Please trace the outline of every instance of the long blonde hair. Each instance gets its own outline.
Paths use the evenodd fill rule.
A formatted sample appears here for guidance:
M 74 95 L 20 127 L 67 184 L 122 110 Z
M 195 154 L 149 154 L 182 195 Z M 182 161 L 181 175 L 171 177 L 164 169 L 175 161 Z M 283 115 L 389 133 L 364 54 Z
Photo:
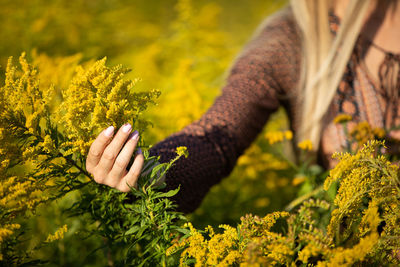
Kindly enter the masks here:
M 342 18 L 339 30 L 334 38 L 330 32 L 329 23 L 329 11 L 333 6 L 333 0 L 291 0 L 292 9 L 297 23 L 302 33 L 302 62 L 299 86 L 302 91 L 302 116 L 300 130 L 298 133 L 298 140 L 310 139 L 313 143 L 315 148 L 319 146 L 321 135 L 323 128 L 323 119 L 333 98 L 342 77 L 360 31 L 371 0 L 350 0 L 343 18 Z

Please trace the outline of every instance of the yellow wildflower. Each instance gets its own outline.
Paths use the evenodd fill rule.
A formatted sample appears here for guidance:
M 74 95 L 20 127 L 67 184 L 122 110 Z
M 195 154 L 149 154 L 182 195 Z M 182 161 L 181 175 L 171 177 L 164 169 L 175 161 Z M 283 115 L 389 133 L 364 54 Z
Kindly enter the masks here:
M 70 154 L 75 152 L 79 152 L 83 155 L 87 154 L 88 148 L 97 135 L 106 127 L 110 125 L 120 126 L 127 122 L 137 129 L 141 132 L 145 129 L 139 129 L 136 127 L 146 127 L 147 123 L 138 119 L 141 112 L 159 96 L 160 92 L 156 90 L 137 92 L 133 90 L 138 80 L 124 80 L 124 75 L 129 71 L 121 66 L 117 66 L 110 68 L 105 65 L 106 58 L 103 58 L 86 69 L 82 67 L 77 67 L 77 73 L 67 89 L 62 92 L 64 99 L 63 103 L 59 107 L 58 113 L 65 132 L 70 141 L 62 144 L 65 154 Z
M 372 252 L 373 248 L 375 247 L 378 242 L 379 237 L 378 233 L 375 232 L 361 239 L 359 243 L 354 246 L 354 247 L 346 249 L 340 248 L 334 250 L 333 256 L 330 260 L 325 263 L 318 263 L 317 266 L 329 266 L 333 267 L 340 266 L 352 266 L 354 263 L 362 261 L 368 254 Z
M 386 135 L 386 131 L 382 128 L 378 127 L 377 128 L 373 128 L 372 131 L 375 137 L 379 139 L 383 139 Z
M 273 144 L 281 142 L 285 140 L 291 140 L 293 137 L 293 133 L 290 131 L 270 131 L 272 132 L 267 132 L 264 137 L 268 140 L 269 144 Z
M 284 133 L 286 140 L 292 140 L 293 136 L 293 132 L 288 130 L 284 132 Z
M 374 128 L 373 128 L 368 122 L 364 121 L 359 123 L 350 131 L 350 136 L 354 138 L 357 142 L 360 148 L 363 144 L 365 144 L 369 141 L 375 139 L 383 139 L 386 135 L 386 131 L 383 129 L 378 127 Z
M 0 165 L 1 167 L 5 169 L 6 168 L 9 166 L 10 160 L 8 159 L 4 160 L 3 160 Z
M 352 116 L 348 114 L 340 114 L 338 115 L 334 118 L 333 122 L 336 124 L 347 122 L 352 120 Z
M 316 256 L 321 252 L 319 248 L 313 244 L 309 243 L 311 244 L 308 244 L 299 252 L 298 257 L 303 263 L 307 263 L 309 258 L 311 257 L 315 257 Z
M 291 185 L 296 186 L 302 183 L 306 180 L 307 177 L 304 175 L 297 175 L 293 178 L 292 183 L 293 184 Z
M 8 237 L 12 235 L 16 229 L 20 229 L 20 225 L 18 224 L 7 224 L 3 226 L 0 226 L 0 244 Z
M 64 234 L 66 233 L 68 229 L 67 230 L 67 225 L 65 225 L 61 227 L 53 234 L 49 234 L 45 242 L 51 242 L 62 239 L 64 238 Z
M 43 148 L 43 150 L 47 153 L 51 153 L 55 148 L 54 143 L 50 135 L 46 135 L 44 138 L 44 140 L 42 144 Z
M 305 140 L 303 141 L 298 143 L 298 147 L 303 150 L 306 151 L 311 151 L 313 148 L 312 142 L 309 140 Z
M 235 250 L 231 250 L 228 255 L 217 265 L 220 266 L 227 266 L 225 267 L 231 266 L 235 263 L 239 262 L 242 257 L 242 255 L 239 251 Z
M 178 156 L 182 156 L 183 155 L 186 159 L 189 155 L 187 148 L 188 147 L 182 146 L 176 148 L 176 154 L 177 152 Z

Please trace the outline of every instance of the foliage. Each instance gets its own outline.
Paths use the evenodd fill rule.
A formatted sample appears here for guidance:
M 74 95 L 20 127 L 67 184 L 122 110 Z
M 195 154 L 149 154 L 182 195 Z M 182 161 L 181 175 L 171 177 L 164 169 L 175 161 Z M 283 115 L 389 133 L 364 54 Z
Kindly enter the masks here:
M 224 232 L 216 234 L 212 227 L 207 227 L 204 232 L 196 230 L 189 224 L 190 234 L 173 245 L 168 252 L 173 253 L 179 252 L 181 256 L 180 266 L 188 266 L 191 262 L 198 266 L 229 266 L 233 264 L 244 266 L 268 266 L 272 265 L 299 266 L 350 266 L 357 263 L 387 265 L 399 265 L 400 259 L 396 255 L 400 247 L 400 232 L 396 224 L 399 220 L 400 181 L 398 175 L 398 167 L 390 162 L 382 155 L 376 155 L 376 151 L 385 143 L 378 141 L 371 141 L 355 154 L 346 153 L 338 155 L 340 162 L 330 173 L 325 182 L 324 189 L 328 191 L 333 182 L 339 182 L 339 187 L 332 204 L 322 199 L 310 199 L 303 202 L 296 213 L 280 212 L 274 212 L 263 217 L 248 215 L 242 217 L 241 222 L 236 229 L 229 226 L 222 225 Z M 281 229 L 272 229 L 277 219 L 287 217 L 285 227 Z
M 50 88 L 51 100 L 47 103 L 52 115 L 64 100 L 63 93 L 76 77 L 76 67 L 81 64 L 86 71 L 94 62 L 93 58 L 102 58 L 106 54 L 110 61 L 135 66 L 134 72 L 124 74 L 135 82 L 135 88 L 145 91 L 149 88 L 161 88 L 165 94 L 157 100 L 159 107 L 139 116 L 145 121 L 150 121 L 157 127 L 147 130 L 146 140 L 154 143 L 199 117 L 212 102 L 223 82 L 224 73 L 244 42 L 249 39 L 249 34 L 264 17 L 283 5 L 287 1 L 239 1 L 234 5 L 228 0 L 210 1 L 157 1 L 151 2 L 118 0 L 90 2 L 58 0 L 54 1 L 40 0 L 27 2 L 18 0 L 3 2 L 1 12 L 3 44 L 0 50 L 1 65 L 5 66 L 9 55 L 18 56 L 24 49 L 32 52 L 27 54 L 36 68 L 40 70 L 37 74 L 42 89 Z M 68 228 L 63 239 L 36 250 L 34 257 L 48 260 L 54 265 L 102 265 L 112 262 L 118 255 L 112 257 L 104 239 L 93 234 L 97 229 L 88 216 L 73 216 L 68 212 L 71 204 L 79 202 L 87 191 L 96 190 L 87 185 L 80 190 L 71 191 L 57 201 L 47 200 L 47 194 L 38 193 L 39 197 L 45 197 L 46 205 L 37 205 L 35 214 L 27 211 L 29 219 L 23 216 L 17 219 L 26 235 L 31 234 L 19 251 L 36 247 L 67 222 Z M 228 213 L 223 201 L 213 202 L 211 207 L 206 205 L 199 211 L 194 224 L 206 224 L 227 221 L 233 224 L 242 215 L 242 211 L 256 207 L 264 212 L 265 207 L 276 208 L 282 204 L 271 205 L 265 194 L 274 194 L 272 190 L 260 190 L 259 183 L 265 175 L 252 171 L 256 175 L 247 179 L 244 173 L 238 174 L 243 184 L 226 182 L 214 188 L 211 197 L 221 199 L 217 196 L 224 193 L 231 204 L 237 203 L 234 213 Z M 10 135 L 6 135 L 7 150 L 0 157 L 15 158 L 22 153 L 15 144 L 19 143 Z M 20 180 L 34 164 L 26 161 L 22 165 L 11 168 Z M 286 188 L 272 168 L 269 172 L 277 177 L 268 184 L 270 188 Z M 82 157 L 75 146 L 66 143 L 64 153 L 75 153 L 70 157 Z M 230 201 L 244 184 L 247 193 L 235 202 Z M 41 189 L 56 193 L 53 179 Z M 255 187 L 260 195 L 249 201 L 245 199 L 253 195 Z M 87 140 L 79 145 L 79 150 L 87 148 Z M 64 131 L 65 124 L 58 123 L 59 132 Z M 28 190 L 26 198 L 36 196 Z M 286 203 L 290 197 L 284 197 L 281 202 Z M 138 75 L 144 79 L 140 82 L 135 79 Z M 250 163 L 245 171 L 253 169 Z M 209 213 L 216 216 L 210 221 Z M 268 149 L 263 145 L 263 154 Z M 29 187 L 35 193 L 32 183 Z M 80 142 L 76 139 L 69 142 Z M 99 249 L 92 251 L 93 246 Z M 85 182 L 89 180 L 83 176 Z
M 20 264 L 77 265 L 93 266 L 116 265 L 211 265 L 222 264 L 253 265 L 304 265 L 398 264 L 398 214 L 398 170 L 381 153 L 392 153 L 392 147 L 385 148 L 378 142 L 363 146 L 370 139 L 384 140 L 387 129 L 374 128 L 364 122 L 357 124 L 345 113 L 334 120 L 344 125 L 349 138 L 348 152 L 361 150 L 355 153 L 337 155 L 338 164 L 323 185 L 327 173 L 310 158 L 312 146 L 307 140 L 295 145 L 283 110 L 274 115 L 259 137 L 239 160 L 233 173 L 212 189 L 199 209 L 188 217 L 190 222 L 182 226 L 188 220 L 174 210 L 174 205 L 168 198 L 178 191 L 164 192 L 157 180 L 175 162 L 159 165 L 146 153 L 147 145 L 162 139 L 200 117 L 211 103 L 224 83 L 224 74 L 244 43 L 261 19 L 283 5 L 287 1 L 238 1 L 233 4 L 227 0 L 128 1 L 124 0 L 88 1 L 7 0 L 2 3 L 0 20 L 3 26 L 1 34 L 0 62 L 4 64 L 0 100 L 0 265 Z M 101 130 L 110 125 L 119 126 L 128 121 L 141 133 L 140 146 L 145 149 L 146 170 L 140 180 L 138 189 L 126 195 L 93 183 L 84 168 L 85 154 L 92 140 Z M 31 64 L 22 55 L 19 68 L 6 61 L 10 54 L 16 56 L 30 50 Z M 112 61 L 135 67 L 133 73 L 119 66 L 106 67 L 104 54 Z M 184 148 L 177 148 L 177 159 L 188 154 Z M 391 161 L 396 162 L 396 155 L 388 155 Z M 147 88 L 160 88 L 163 93 L 159 98 L 159 91 Z M 148 110 L 156 102 L 159 107 Z
M 147 130 L 146 140 L 150 145 L 157 142 L 195 120 L 211 105 L 224 83 L 224 79 L 232 62 L 257 26 L 264 18 L 286 4 L 287 0 L 257 0 L 249 1 L 239 0 L 233 3 L 227 0 L 212 1 L 208 0 L 191 1 L 171 0 L 140 1 L 134 0 L 102 0 L 94 2 L 74 0 L 69 1 L 61 0 L 50 1 L 44 0 L 27 1 L 19 0 L 4 0 L 2 4 L 0 19 L 4 28 L 0 33 L 3 41 L 0 50 L 0 66 L 6 66 L 7 58 L 11 55 L 18 57 L 22 51 L 29 51 L 28 56 L 40 70 L 40 84 L 53 84 L 57 92 L 51 103 L 52 107 L 59 105 L 62 98 L 60 89 L 68 87 L 77 64 L 106 56 L 111 64 L 121 64 L 134 68 L 125 76 L 133 80 L 140 76 L 143 80 L 134 85 L 139 89 L 157 88 L 164 93 L 157 100 L 158 106 L 150 109 L 141 115 L 144 120 L 151 121 L 154 127 Z M 227 223 L 236 224 L 243 212 L 263 213 L 281 208 L 296 196 L 296 188 L 291 185 L 290 174 L 283 173 L 284 164 L 277 169 L 265 169 L 264 164 L 278 167 L 280 160 L 270 154 L 271 146 L 260 138 L 250 149 L 231 176 L 213 188 L 201 207 L 191 218 L 194 225 L 201 225 Z M 265 130 L 279 130 L 286 127 L 284 114 L 280 113 Z M 57 219 L 51 215 L 40 223 L 48 223 L 47 227 L 55 229 L 66 219 L 61 214 Z M 78 245 L 66 244 L 63 258 L 80 260 L 79 254 L 67 255 L 68 249 Z M 226 208 L 226 204 L 232 206 L 230 213 Z M 257 161 L 258 165 L 248 164 L 253 161 Z M 50 251 L 46 254 L 55 254 L 57 251 Z M 60 209 L 53 206 L 55 213 Z M 220 195 L 226 196 L 223 200 Z
M 184 219 L 179 213 L 172 211 L 174 204 L 167 198 L 177 193 L 178 189 L 167 192 L 156 191 L 153 187 L 179 157 L 188 155 L 184 147 L 178 148 L 176 158 L 168 163 L 158 164 L 157 159 L 145 153 L 146 169 L 138 183 L 138 189 L 131 189 L 138 200 L 127 204 L 128 196 L 117 191 L 94 183 L 85 169 L 84 164 L 89 145 L 106 125 L 121 125 L 125 122 L 129 122 L 143 132 L 149 123 L 139 118 L 142 111 L 160 95 L 156 90 L 139 92 L 135 91 L 135 82 L 122 79 L 127 71 L 120 66 L 110 68 L 105 65 L 105 59 L 94 62 L 87 67 L 78 66 L 69 86 L 61 91 L 63 98 L 60 105 L 55 107 L 50 104 L 56 92 L 53 86 L 46 87 L 40 84 L 38 70 L 27 62 L 24 53 L 19 59 L 21 70 L 13 65 L 11 58 L 8 63 L 5 82 L 0 91 L 0 117 L 2 165 L 0 194 L 1 258 L 3 264 L 36 263 L 28 261 L 34 257 L 34 253 L 51 242 L 62 239 L 69 226 L 65 225 L 31 248 L 28 243 L 31 233 L 19 224 L 34 215 L 39 204 L 57 200 L 74 191 L 79 191 L 80 195 L 69 207 L 66 212 L 71 216 L 78 218 L 84 216 L 89 219 L 92 225 L 82 231 L 89 235 L 98 235 L 102 237 L 106 246 L 117 255 L 117 250 L 122 256 L 113 261 L 125 264 L 166 261 L 164 251 L 177 233 L 178 226 L 172 224 Z M 143 240 L 147 240 L 144 245 L 133 246 Z

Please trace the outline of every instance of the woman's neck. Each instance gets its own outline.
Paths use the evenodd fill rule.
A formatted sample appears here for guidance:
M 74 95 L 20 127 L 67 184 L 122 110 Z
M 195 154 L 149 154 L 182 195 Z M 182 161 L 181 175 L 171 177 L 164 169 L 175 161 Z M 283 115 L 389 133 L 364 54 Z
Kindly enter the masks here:
M 365 25 L 362 30 L 363 34 L 374 43 L 385 50 L 390 51 L 396 54 L 400 54 L 400 1 L 394 0 L 378 1 L 373 1 L 373 6 L 366 20 Z
M 363 37 L 368 39 L 375 46 L 367 45 L 363 48 L 362 59 L 366 67 L 377 84 L 380 84 L 379 70 L 382 63 L 389 52 L 393 54 L 400 54 L 400 0 L 373 0 L 365 18 L 364 25 L 360 33 Z M 339 18 L 343 21 L 349 0 L 336 0 L 334 3 L 334 11 Z
M 387 51 L 390 51 L 396 54 L 400 54 L 400 0 L 372 0 L 371 5 L 368 11 L 365 19 L 364 26 L 361 31 L 362 34 L 375 44 Z M 342 20 L 345 15 L 346 9 L 350 1 L 351 0 L 336 0 L 334 3 L 334 13 Z
M 367 13 L 367 17 L 374 13 L 376 16 L 383 17 L 387 16 L 387 19 L 394 21 L 400 19 L 400 0 L 371 0 L 371 5 Z M 335 13 L 339 18 L 343 18 L 344 16 L 350 0 L 334 0 L 333 3 Z

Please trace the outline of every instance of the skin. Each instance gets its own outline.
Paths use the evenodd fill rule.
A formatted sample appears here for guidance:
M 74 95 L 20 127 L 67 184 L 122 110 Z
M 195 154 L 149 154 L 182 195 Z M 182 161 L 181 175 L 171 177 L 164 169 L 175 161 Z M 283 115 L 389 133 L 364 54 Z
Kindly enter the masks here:
M 102 184 L 115 188 L 123 192 L 129 192 L 131 187 L 136 187 L 137 181 L 143 167 L 144 161 L 144 157 L 139 148 L 135 156 L 132 166 L 127 170 L 128 165 L 137 145 L 139 138 L 139 134 L 137 131 L 131 132 L 132 128 L 130 124 L 124 124 L 114 136 L 114 127 L 112 126 L 106 129 L 95 139 L 90 148 L 86 162 L 86 168 L 88 172 L 92 174 L 96 182 Z
M 87 158 L 86 165 L 88 172 L 92 174 L 96 182 L 102 184 L 115 188 L 123 192 L 129 192 L 129 186 L 135 187 L 139 176 L 143 167 L 144 159 L 143 155 L 140 150 L 135 156 L 133 155 L 138 142 L 139 136 L 132 132 L 131 125 L 127 124 L 118 130 L 114 137 L 114 128 L 111 126 L 103 131 L 92 144 Z M 400 21 L 400 0 L 375 0 L 372 4 L 365 21 L 365 25 L 362 30 L 361 34 L 382 48 L 393 53 L 400 54 Z M 364 60 L 366 67 L 377 84 L 379 67 L 384 58 L 384 53 L 371 46 L 366 48 L 364 56 Z M 334 11 L 339 18 L 343 18 L 349 0 L 336 0 L 334 4 Z M 132 166 L 127 170 L 130 159 L 134 156 L 135 157 Z
M 396 54 L 400 54 L 400 0 L 374 0 L 372 3 L 365 20 L 364 26 L 361 31 L 361 35 L 369 40 L 386 51 Z M 370 46 L 365 48 L 363 55 L 363 60 L 368 71 L 375 84 L 379 86 L 379 67 L 384 59 L 385 55 L 383 52 L 373 46 Z M 340 19 L 344 17 L 347 5 L 350 0 L 336 0 L 334 9 L 335 13 Z

